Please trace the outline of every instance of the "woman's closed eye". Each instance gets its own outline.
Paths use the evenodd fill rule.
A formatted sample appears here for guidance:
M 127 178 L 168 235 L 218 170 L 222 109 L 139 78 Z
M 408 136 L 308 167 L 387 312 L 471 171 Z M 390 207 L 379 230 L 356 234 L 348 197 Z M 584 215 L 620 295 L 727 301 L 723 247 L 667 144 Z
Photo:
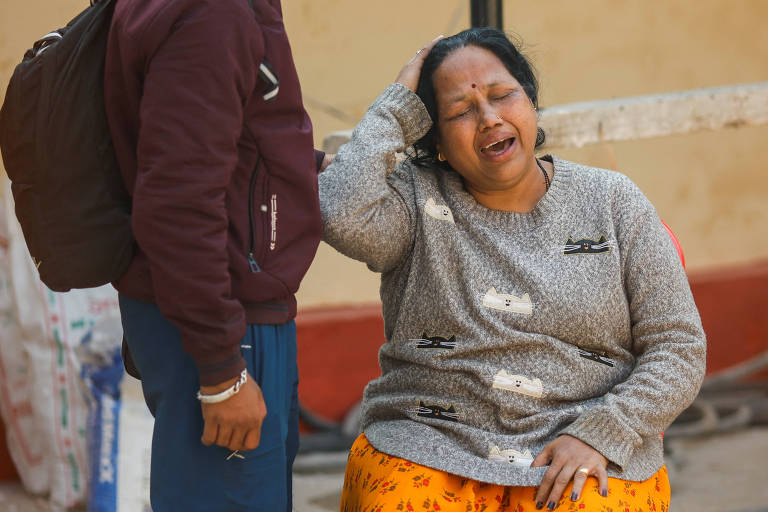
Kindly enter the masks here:
M 517 90 L 510 90 L 505 92 L 494 95 L 489 95 L 488 100 L 491 102 L 502 102 L 513 99 L 516 94 Z M 457 107 L 458 112 L 447 116 L 447 121 L 459 120 L 471 114 L 475 109 L 475 105 L 470 105 L 460 110 Z
M 455 114 L 450 115 L 448 118 L 449 121 L 459 119 L 466 116 L 472 112 L 473 106 L 468 106 L 468 107 L 461 111 Z

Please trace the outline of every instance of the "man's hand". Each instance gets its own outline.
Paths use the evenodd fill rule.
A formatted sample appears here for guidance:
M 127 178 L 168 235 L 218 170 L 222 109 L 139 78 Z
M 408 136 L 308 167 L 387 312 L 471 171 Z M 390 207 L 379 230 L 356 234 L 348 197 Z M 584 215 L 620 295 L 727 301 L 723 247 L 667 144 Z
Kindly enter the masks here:
M 333 161 L 335 157 L 335 154 L 330 154 L 326 153 L 321 164 L 321 166 L 318 172 L 318 173 L 322 173 Z
M 402 69 L 396 79 L 396 81 L 416 92 L 423 62 L 432 48 L 443 36 L 441 35 L 436 38 L 426 45 L 417 51 L 415 55 L 410 60 Z
M 572 492 L 570 497 L 572 501 L 577 501 L 581 496 L 584 484 L 589 476 L 597 477 L 599 484 L 599 492 L 603 497 L 607 496 L 608 480 L 606 469 L 608 461 L 601 453 L 577 438 L 567 435 L 561 435 L 545 446 L 532 463 L 531 467 L 549 466 L 536 493 L 537 510 L 545 506 L 552 511 L 557 505 L 568 483 L 573 480 Z
M 211 404 L 201 403 L 204 423 L 204 429 L 202 437 L 202 443 L 207 446 L 214 444 L 233 450 L 253 450 L 259 445 L 261 426 L 267 413 L 266 406 L 260 388 L 249 375 L 244 385 L 240 388 L 239 392 L 222 402 Z M 206 395 L 215 394 L 225 390 L 237 382 L 237 377 L 215 386 L 207 386 L 201 387 L 201 394 Z

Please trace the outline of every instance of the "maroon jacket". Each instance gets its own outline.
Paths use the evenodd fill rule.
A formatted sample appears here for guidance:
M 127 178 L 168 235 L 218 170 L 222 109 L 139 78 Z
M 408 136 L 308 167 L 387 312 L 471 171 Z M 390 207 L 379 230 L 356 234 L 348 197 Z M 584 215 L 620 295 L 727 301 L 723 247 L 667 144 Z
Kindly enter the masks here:
M 156 302 L 164 315 L 180 329 L 183 347 L 196 359 L 202 385 L 216 384 L 237 375 L 245 366 L 238 346 L 248 323 L 284 323 L 296 315 L 295 293 L 315 253 L 321 232 L 311 123 L 305 111 L 278 0 L 253 0 L 254 10 L 246 0 L 118 0 L 113 18 L 106 57 L 105 90 L 108 119 L 121 171 L 133 199 L 132 224 L 139 249 L 126 274 L 114 285 L 121 293 L 137 299 Z M 271 82 L 274 74 L 279 81 L 279 89 Z

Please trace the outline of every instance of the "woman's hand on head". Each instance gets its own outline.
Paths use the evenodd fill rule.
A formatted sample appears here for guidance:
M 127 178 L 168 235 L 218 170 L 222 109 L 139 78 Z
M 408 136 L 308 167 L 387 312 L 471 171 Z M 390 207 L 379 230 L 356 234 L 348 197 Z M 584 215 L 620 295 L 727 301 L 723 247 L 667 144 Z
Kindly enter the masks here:
M 401 83 L 413 91 L 416 92 L 416 91 L 421 70 L 424 60 L 432 48 L 443 36 L 440 35 L 429 43 L 421 48 L 416 53 L 401 70 L 395 81 Z
M 598 491 L 603 497 L 607 496 L 608 486 L 608 479 L 606 469 L 608 461 L 601 453 L 577 438 L 567 435 L 561 435 L 545 446 L 532 463 L 531 467 L 549 466 L 537 490 L 536 497 L 537 508 L 546 507 L 551 510 L 555 508 L 559 502 L 568 483 L 573 479 L 573 487 L 570 497 L 572 501 L 577 501 L 581 496 L 584 485 L 588 477 L 592 476 L 597 478 L 599 484 Z

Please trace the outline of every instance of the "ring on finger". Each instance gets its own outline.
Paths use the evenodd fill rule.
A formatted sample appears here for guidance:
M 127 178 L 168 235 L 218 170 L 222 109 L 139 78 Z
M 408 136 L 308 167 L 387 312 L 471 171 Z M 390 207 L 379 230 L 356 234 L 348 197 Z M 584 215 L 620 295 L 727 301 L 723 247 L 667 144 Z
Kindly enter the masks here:
M 583 473 L 587 476 L 588 476 L 590 472 L 589 468 L 583 467 L 582 467 L 577 470 L 577 473 Z

